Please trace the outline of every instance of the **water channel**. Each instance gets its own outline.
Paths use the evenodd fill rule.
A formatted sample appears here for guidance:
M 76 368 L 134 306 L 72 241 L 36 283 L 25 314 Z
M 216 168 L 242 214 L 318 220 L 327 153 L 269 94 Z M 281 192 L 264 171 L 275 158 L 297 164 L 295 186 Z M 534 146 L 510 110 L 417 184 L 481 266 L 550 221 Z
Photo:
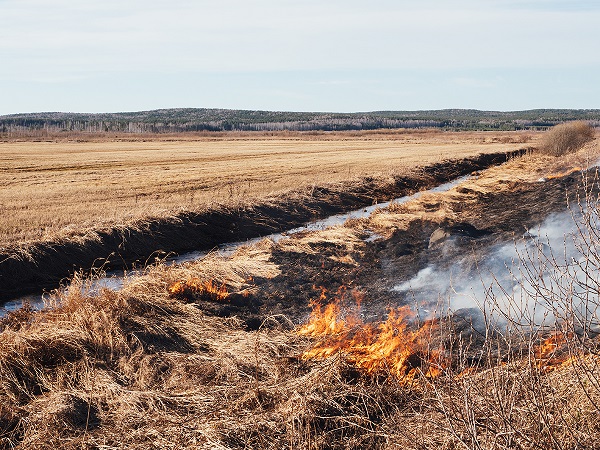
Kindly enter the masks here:
M 466 175 L 424 191 L 394 199 L 390 201 L 372 205 L 342 214 L 333 215 L 323 219 L 314 221 L 282 233 L 275 233 L 240 242 L 224 243 L 214 250 L 225 256 L 232 254 L 241 246 L 254 244 L 264 239 L 269 239 L 275 242 L 301 232 L 322 230 L 332 226 L 340 225 L 351 219 L 367 218 L 376 210 L 387 207 L 392 204 L 402 204 L 419 197 L 428 192 L 445 192 L 469 179 L 472 175 Z M 117 290 L 122 287 L 124 276 L 135 275 L 136 271 L 113 271 L 108 273 L 103 277 L 95 280 L 87 285 L 88 292 L 93 293 L 98 291 L 102 288 Z M 28 303 L 35 309 L 41 309 L 44 305 L 44 294 L 30 294 L 11 300 L 0 307 L 0 318 L 8 312 L 20 308 L 23 304 Z M 177 264 L 202 259 L 210 252 L 204 251 L 193 251 L 168 258 L 167 262 L 171 264 Z

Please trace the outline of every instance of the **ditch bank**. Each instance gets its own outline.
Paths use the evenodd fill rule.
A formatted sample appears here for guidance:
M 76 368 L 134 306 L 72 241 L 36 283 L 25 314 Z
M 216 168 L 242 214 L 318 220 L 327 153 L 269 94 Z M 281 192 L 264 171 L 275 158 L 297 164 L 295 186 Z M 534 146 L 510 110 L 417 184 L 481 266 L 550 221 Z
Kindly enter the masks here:
M 79 238 L 67 241 L 37 243 L 26 248 L 12 249 L 0 254 L 0 302 L 47 288 L 56 288 L 62 281 L 80 270 L 86 271 L 101 266 L 105 269 L 117 270 L 143 264 L 155 256 L 199 250 L 209 250 L 220 244 L 245 240 L 298 227 L 309 221 L 348 211 L 406 195 L 444 183 L 466 174 L 503 163 L 512 158 L 526 153 L 527 148 L 513 151 L 480 155 L 459 160 L 445 161 L 421 168 L 412 175 L 383 179 L 366 178 L 349 185 L 316 187 L 310 194 L 289 194 L 262 203 L 235 209 L 210 210 L 202 213 L 187 212 L 168 219 L 153 219 L 134 226 L 95 231 Z
M 243 321 L 247 329 L 256 330 L 270 317 L 287 317 L 297 324 L 306 323 L 316 298 L 324 304 L 338 300 L 351 311 L 359 303 L 360 317 L 366 321 L 377 321 L 399 306 L 417 306 L 429 311 L 439 310 L 439 300 L 450 301 L 452 310 L 464 315 L 461 325 L 479 317 L 477 302 L 472 298 L 485 299 L 493 285 L 498 290 L 514 283 L 516 275 L 507 268 L 543 250 L 557 253 L 551 258 L 558 263 L 564 249 L 560 244 L 571 239 L 564 236 L 572 226 L 571 215 L 578 212 L 577 198 L 596 197 L 600 189 L 596 182 L 586 185 L 585 178 L 592 178 L 598 175 L 577 171 L 542 181 L 520 180 L 517 174 L 511 183 L 488 184 L 490 191 L 483 191 L 477 180 L 464 182 L 451 191 L 438 194 L 425 194 L 419 199 L 403 204 L 397 204 L 370 216 L 333 229 L 299 233 L 255 252 L 267 252 L 268 261 L 277 267 L 280 275 L 269 277 L 253 277 L 244 296 L 234 288 L 228 288 L 232 293 L 226 302 L 216 301 L 208 294 L 195 292 L 194 287 L 177 292 L 176 297 L 195 304 L 206 314 L 222 317 L 235 317 Z M 202 279 L 204 260 L 188 269 L 193 279 Z M 243 252 L 233 257 L 242 260 L 248 257 Z M 226 283 L 217 277 L 216 286 Z M 375 231 L 377 239 L 369 239 Z M 548 227 L 551 221 L 559 226 Z

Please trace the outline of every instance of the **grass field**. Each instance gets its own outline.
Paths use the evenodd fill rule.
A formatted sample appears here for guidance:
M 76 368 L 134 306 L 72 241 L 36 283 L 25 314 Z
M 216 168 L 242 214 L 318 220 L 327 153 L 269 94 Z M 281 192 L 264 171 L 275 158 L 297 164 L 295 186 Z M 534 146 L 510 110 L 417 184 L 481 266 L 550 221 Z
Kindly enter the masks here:
M 570 307 L 555 330 L 512 328 L 488 319 L 478 325 L 477 315 L 443 315 L 437 320 L 422 320 L 400 314 L 412 301 L 403 304 L 390 287 L 416 273 L 423 261 L 439 264 L 462 258 L 487 245 L 496 246 L 498 235 L 520 236 L 526 228 L 565 202 L 565 187 L 575 191 L 583 176 L 581 169 L 598 160 L 600 149 L 594 142 L 577 154 L 558 158 L 541 154 L 526 155 L 480 173 L 447 192 L 423 194 L 420 198 L 382 210 L 367 219 L 354 220 L 337 227 L 243 247 L 230 257 L 216 253 L 183 265 L 157 265 L 125 280 L 125 289 L 88 295 L 76 278 L 72 288 L 49 297 L 50 309 L 37 313 L 25 308 L 0 321 L 0 448 L 54 448 L 333 449 L 594 449 L 600 435 L 600 358 L 596 316 L 580 323 L 567 290 L 544 290 L 539 303 Z M 590 193 L 593 210 L 581 226 L 579 240 L 583 245 L 587 278 L 580 279 L 562 266 L 551 267 L 570 292 L 599 291 L 598 271 L 590 268 L 600 266 L 596 190 Z M 437 228 L 455 225 L 486 228 L 491 234 L 461 242 L 459 234 L 432 248 L 430 237 Z M 488 307 L 521 300 L 511 290 L 486 297 Z M 597 309 L 599 300 L 591 294 L 585 298 Z M 539 282 L 537 269 L 523 272 Z M 377 232 L 373 242 L 365 230 Z
M 289 190 L 309 189 L 313 186 L 363 177 L 400 173 L 445 159 L 463 157 L 481 153 L 515 149 L 536 143 L 537 135 L 529 133 L 463 133 L 387 131 L 383 132 L 315 133 L 309 134 L 289 133 L 264 135 L 240 134 L 210 134 L 202 136 L 157 136 L 149 141 L 147 137 L 118 136 L 111 140 L 92 136 L 87 138 L 13 141 L 0 142 L 0 247 L 54 239 L 80 233 L 96 227 L 121 225 L 149 217 L 164 217 L 183 210 L 199 211 L 220 205 L 233 206 L 280 194 Z

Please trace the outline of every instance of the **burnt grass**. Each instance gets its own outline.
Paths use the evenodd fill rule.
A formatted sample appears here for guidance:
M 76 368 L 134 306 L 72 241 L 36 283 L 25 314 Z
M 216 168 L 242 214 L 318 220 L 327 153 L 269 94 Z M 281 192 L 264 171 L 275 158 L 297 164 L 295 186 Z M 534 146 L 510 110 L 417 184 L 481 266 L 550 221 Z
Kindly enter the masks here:
M 187 212 L 170 219 L 149 219 L 145 222 L 131 227 L 97 230 L 93 237 L 55 242 L 42 242 L 23 248 L 10 249 L 0 254 L 0 302 L 46 288 L 56 288 L 61 282 L 79 271 L 88 271 L 95 267 L 101 267 L 106 270 L 116 270 L 142 266 L 155 257 L 192 251 L 210 250 L 223 243 L 241 241 L 294 228 L 311 221 L 406 195 L 441 184 L 466 174 L 505 162 L 512 157 L 522 154 L 527 150 L 518 150 L 504 153 L 484 154 L 465 159 L 445 161 L 425 167 L 413 174 L 384 180 L 371 178 L 366 178 L 350 185 L 316 187 L 310 195 L 283 196 L 265 203 L 234 209 L 211 210 L 201 213 Z
M 311 310 L 308 302 L 319 297 L 321 290 L 325 288 L 327 299 L 343 296 L 351 303 L 349 292 L 353 290 L 360 291 L 364 297 L 362 304 L 365 316 L 379 319 L 386 316 L 388 310 L 409 302 L 408 294 L 395 292 L 391 287 L 411 278 L 421 270 L 433 264 L 440 267 L 449 267 L 458 258 L 471 253 L 475 264 L 478 252 L 495 244 L 518 239 L 530 228 L 540 223 L 551 213 L 563 211 L 581 195 L 582 173 L 545 181 L 543 190 L 538 183 L 524 183 L 513 186 L 511 190 L 496 194 L 477 194 L 477 201 L 465 210 L 460 202 L 453 205 L 458 219 L 453 221 L 445 219 L 440 223 L 426 220 L 413 220 L 406 230 L 397 231 L 388 239 L 364 242 L 364 247 L 350 254 L 356 264 L 345 263 L 342 257 L 349 255 L 345 246 L 329 242 L 311 244 L 313 253 L 285 251 L 278 247 L 273 248 L 271 260 L 279 266 L 282 274 L 274 278 L 253 280 L 257 289 L 255 294 L 236 305 L 235 301 L 224 305 L 206 302 L 203 307 L 208 313 L 226 317 L 235 316 L 243 319 L 249 329 L 256 329 L 267 316 L 280 314 L 293 318 L 300 324 L 306 320 Z M 452 239 L 452 245 L 431 245 L 430 241 L 433 231 L 442 229 Z

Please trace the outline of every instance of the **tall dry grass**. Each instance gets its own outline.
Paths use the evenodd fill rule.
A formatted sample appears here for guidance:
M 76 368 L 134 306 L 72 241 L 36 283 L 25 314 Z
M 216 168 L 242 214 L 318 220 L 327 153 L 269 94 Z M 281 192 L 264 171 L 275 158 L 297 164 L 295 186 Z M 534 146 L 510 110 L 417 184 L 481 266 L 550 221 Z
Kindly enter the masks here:
M 36 316 L 22 313 L 19 323 L 5 324 L 0 337 L 0 447 L 5 448 L 74 448 L 369 449 L 407 448 L 490 449 L 510 448 L 533 449 L 594 448 L 600 434 L 598 382 L 600 378 L 597 357 L 588 351 L 582 358 L 550 368 L 551 354 L 544 360 L 535 359 L 535 347 L 540 341 L 533 336 L 518 344 L 498 333 L 489 333 L 482 343 L 470 329 L 450 321 L 431 339 L 442 339 L 455 362 L 437 379 L 418 378 L 410 385 L 399 384 L 383 367 L 375 376 L 362 373 L 345 360 L 343 353 L 322 361 L 302 361 L 299 357 L 311 342 L 297 334 L 287 320 L 267 316 L 258 331 L 247 331 L 239 320 L 207 316 L 193 304 L 184 304 L 165 296 L 167 282 L 179 276 L 162 272 L 120 293 L 105 292 L 90 299 L 73 291 L 55 311 Z M 583 348 L 575 337 L 555 352 L 578 352 Z
M 260 247 L 243 249 L 239 259 L 225 259 L 212 254 L 207 261 L 175 267 L 156 266 L 140 277 L 129 279 L 124 291 L 88 296 L 80 279 L 56 301 L 55 309 L 40 313 L 23 310 L 2 321 L 0 336 L 0 444 L 4 448 L 87 448 L 356 449 L 421 448 L 474 449 L 549 449 L 594 448 L 600 436 L 600 372 L 596 335 L 587 327 L 581 328 L 566 308 L 562 320 L 565 339 L 542 357 L 536 350 L 548 334 L 543 330 L 511 326 L 497 320 L 467 321 L 448 316 L 429 338 L 436 349 L 441 342 L 452 361 L 438 378 L 417 377 L 413 383 L 400 383 L 383 367 L 374 375 L 365 374 L 349 363 L 341 352 L 328 359 L 305 361 L 299 357 L 312 345 L 310 340 L 296 333 L 294 323 L 287 318 L 266 316 L 258 329 L 250 332 L 239 319 L 209 316 L 195 304 L 169 297 L 167 287 L 175 281 L 192 277 L 217 280 L 235 291 L 247 288 L 250 277 L 278 276 L 278 269 L 269 259 L 272 244 L 265 242 Z M 598 287 L 597 273 L 583 282 Z
M 540 150 L 545 153 L 554 156 L 562 156 L 580 149 L 583 145 L 595 138 L 595 130 L 587 123 L 583 121 L 574 121 L 557 125 L 545 133 L 540 143 Z

